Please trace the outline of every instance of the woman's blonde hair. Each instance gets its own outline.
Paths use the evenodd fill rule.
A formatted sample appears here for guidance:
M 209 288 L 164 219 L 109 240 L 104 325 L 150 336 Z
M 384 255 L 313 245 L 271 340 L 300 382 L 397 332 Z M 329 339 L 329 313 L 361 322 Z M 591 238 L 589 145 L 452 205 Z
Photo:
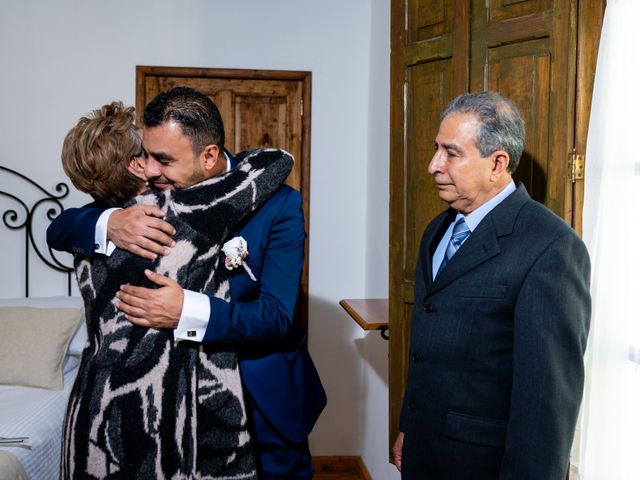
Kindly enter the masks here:
M 143 154 L 141 138 L 136 129 L 134 107 L 126 107 L 122 102 L 116 101 L 102 107 L 81 118 L 66 136 L 63 144 L 61 157 L 64 170 L 76 188 L 91 195 L 97 201 L 105 205 L 121 205 L 138 194 L 144 185 L 144 181 L 127 171 L 128 164 L 132 157 L 139 156 Z

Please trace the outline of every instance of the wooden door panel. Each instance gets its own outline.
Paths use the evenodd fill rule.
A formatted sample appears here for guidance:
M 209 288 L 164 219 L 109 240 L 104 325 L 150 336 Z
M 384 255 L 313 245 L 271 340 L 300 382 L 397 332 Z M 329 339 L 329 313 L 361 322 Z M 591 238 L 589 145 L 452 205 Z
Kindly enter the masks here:
M 282 96 L 273 97 L 236 95 L 234 99 L 234 120 L 236 132 L 234 150 L 243 151 L 253 146 L 267 147 L 275 145 L 287 145 L 287 133 L 289 120 L 287 114 L 287 98 Z M 258 122 L 251 122 L 250 119 L 258 119 Z
M 492 21 L 487 24 L 482 26 L 479 31 L 475 31 L 476 38 L 486 38 L 486 42 L 474 43 L 473 48 L 483 48 L 512 43 L 530 39 L 548 37 L 553 21 L 552 12 L 548 11 L 530 15 L 520 16 L 507 19 L 503 21 Z
M 414 268 L 418 255 L 420 240 L 425 227 L 431 219 L 447 206 L 439 200 L 433 180 L 426 170 L 434 152 L 434 142 L 439 126 L 442 111 L 452 98 L 452 65 L 451 58 L 413 66 L 408 69 L 408 102 L 414 107 L 407 112 L 407 152 L 405 201 L 407 212 L 404 235 L 406 240 L 405 253 L 407 261 L 404 276 L 405 280 L 413 282 Z
M 526 137 L 525 150 L 514 178 L 524 183 L 532 198 L 544 204 L 546 199 L 546 182 L 550 159 L 548 131 L 549 121 L 549 100 L 551 65 L 548 38 L 507 45 L 490 49 L 486 69 L 486 88 L 497 91 L 514 101 L 520 110 L 526 125 Z
M 575 73 L 577 58 L 575 47 L 576 37 L 576 0 L 532 0 L 507 4 L 501 0 L 492 0 L 490 12 L 486 12 L 485 0 L 473 0 L 471 59 L 471 90 L 495 89 L 514 99 L 523 112 L 527 126 L 527 141 L 525 153 L 515 177 L 523 181 L 531 195 L 569 222 L 571 218 L 571 187 L 568 181 L 566 157 L 574 143 Z M 522 57 L 523 62 L 508 57 Z M 531 57 L 528 64 L 525 57 Z
M 409 5 L 411 13 L 409 16 L 410 24 L 410 42 L 414 43 L 432 39 L 450 32 L 454 14 L 452 2 L 444 0 L 428 0 L 424 1 L 414 0 L 410 0 Z
M 552 0 L 490 0 L 489 17 L 491 21 L 502 21 L 546 11 L 552 8 Z
M 225 144 L 229 150 L 235 153 L 242 150 L 235 150 L 236 126 L 234 119 L 235 107 L 234 109 L 235 95 L 233 90 L 220 85 L 218 89 L 206 93 L 217 106 L 223 119 L 225 134 Z
M 234 111 L 232 117 L 235 130 L 234 145 L 234 151 L 238 152 L 258 147 L 268 147 L 281 145 L 285 146 L 295 157 L 299 159 L 300 143 L 292 131 L 300 131 L 300 117 L 290 115 L 291 109 L 288 104 L 287 97 L 279 96 L 273 97 L 236 95 L 233 101 Z M 299 190 L 301 182 L 300 170 L 295 168 L 285 182 Z

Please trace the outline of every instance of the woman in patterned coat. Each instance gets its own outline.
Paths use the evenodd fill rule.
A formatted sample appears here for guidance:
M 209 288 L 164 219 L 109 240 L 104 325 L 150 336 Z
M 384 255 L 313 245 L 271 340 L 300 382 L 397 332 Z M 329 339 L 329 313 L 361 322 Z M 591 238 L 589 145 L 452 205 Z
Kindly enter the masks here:
M 115 306 L 115 295 L 123 283 L 151 287 L 143 272 L 150 269 L 176 279 L 183 287 L 228 299 L 228 283 L 221 247 L 232 228 L 269 197 L 286 178 L 293 164 L 291 156 L 280 150 L 261 150 L 239 155 L 243 160 L 239 166 L 225 174 L 181 190 L 158 192 L 144 189 L 144 151 L 134 125 L 134 110 L 115 102 L 81 119 L 66 137 L 62 154 L 64 169 L 76 187 L 90 194 L 102 205 L 121 205 L 139 193 L 131 202 L 158 205 L 165 213 L 165 219 L 176 229 L 175 246 L 170 253 L 155 260 L 147 260 L 118 249 L 109 257 L 76 257 L 75 264 L 79 287 L 84 300 L 89 338 L 68 406 L 64 425 L 61 478 L 195 478 L 212 479 L 257 478 L 236 356 L 232 345 L 201 346 L 187 342 L 174 343 L 172 330 L 154 330 L 132 325 Z

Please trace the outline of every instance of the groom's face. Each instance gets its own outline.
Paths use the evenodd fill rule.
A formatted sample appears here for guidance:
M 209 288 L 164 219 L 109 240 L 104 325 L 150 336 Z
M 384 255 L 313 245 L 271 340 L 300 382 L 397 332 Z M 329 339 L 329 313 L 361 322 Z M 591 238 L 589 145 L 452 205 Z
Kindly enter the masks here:
M 203 165 L 204 151 L 199 154 L 194 153 L 191 140 L 183 134 L 179 125 L 172 120 L 155 127 L 145 128 L 143 132 L 143 145 L 148 155 L 145 170 L 145 175 L 150 186 L 159 190 L 171 190 L 185 188 L 205 179 L 206 177 Z

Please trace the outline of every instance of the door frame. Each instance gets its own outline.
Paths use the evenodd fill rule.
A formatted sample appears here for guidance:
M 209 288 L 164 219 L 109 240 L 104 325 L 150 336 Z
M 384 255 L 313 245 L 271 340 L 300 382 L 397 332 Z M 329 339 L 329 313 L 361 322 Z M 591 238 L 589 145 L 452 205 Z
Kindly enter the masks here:
M 606 5 L 606 0 L 578 0 L 577 50 L 576 91 L 574 146 L 576 153 L 586 155 L 587 138 L 598 52 Z M 572 187 L 572 202 L 570 224 L 582 238 L 583 224 L 584 180 L 577 180 Z

